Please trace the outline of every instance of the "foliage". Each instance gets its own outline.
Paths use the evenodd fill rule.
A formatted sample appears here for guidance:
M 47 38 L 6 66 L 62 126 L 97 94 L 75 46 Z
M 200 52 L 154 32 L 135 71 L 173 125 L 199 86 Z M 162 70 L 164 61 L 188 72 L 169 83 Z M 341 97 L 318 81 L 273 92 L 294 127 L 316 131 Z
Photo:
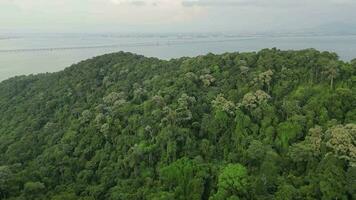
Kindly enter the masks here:
M 192 58 L 180 58 L 167 61 L 121 52 L 96 57 L 71 66 L 61 72 L 15 77 L 0 83 L 0 199 L 79 199 L 83 200 L 102 199 L 116 200 L 137 199 L 167 200 L 176 199 L 184 200 L 247 199 L 355 199 L 356 83 L 356 61 L 346 62 L 338 60 L 337 54 L 309 49 L 298 51 L 283 51 L 276 49 L 265 49 L 258 52 L 246 53 L 227 53 L 220 55 L 209 54 Z

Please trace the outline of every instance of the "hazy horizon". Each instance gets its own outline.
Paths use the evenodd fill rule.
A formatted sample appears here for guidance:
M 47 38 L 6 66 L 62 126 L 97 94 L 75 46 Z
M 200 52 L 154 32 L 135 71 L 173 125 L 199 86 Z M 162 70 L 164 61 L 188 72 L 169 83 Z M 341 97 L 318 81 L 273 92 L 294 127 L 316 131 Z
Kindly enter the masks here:
M 162 36 L 158 35 L 134 35 L 130 34 L 126 36 L 108 35 L 83 35 L 79 34 L 71 35 L 64 35 L 59 34 L 46 36 L 35 34 L 27 37 L 15 37 L 11 39 L 0 39 L 0 81 L 16 75 L 24 75 L 59 71 L 77 62 L 99 55 L 120 51 L 130 52 L 143 55 L 149 57 L 157 57 L 163 59 L 168 59 L 189 56 L 196 56 L 209 53 L 221 54 L 227 52 L 249 52 L 274 47 L 285 50 L 291 49 L 296 50 L 300 49 L 313 48 L 322 51 L 329 51 L 336 52 L 342 60 L 347 61 L 356 58 L 356 35 L 330 36 L 266 36 L 246 37 L 226 35 L 176 35 Z
M 193 33 L 200 32 L 233 32 L 237 33 L 292 32 L 339 32 L 356 33 L 356 1 L 352 0 L 302 0 L 298 1 L 286 0 L 182 0 L 80 0 L 73 1 L 69 0 L 54 0 L 50 1 L 40 0 L 1 0 L 0 5 L 0 33 L 17 33 L 32 32 L 41 33 L 45 32 L 78 33 L 99 33 L 108 32 L 131 33 L 135 32 L 154 33 L 181 32 Z
M 313 48 L 323 51 L 332 51 L 338 53 L 341 59 L 348 61 L 356 56 L 356 0 L 301 0 L 297 1 L 289 0 L 74 0 L 0 0 L 0 81 L 16 75 L 58 71 L 72 64 L 97 55 L 119 51 L 128 51 L 139 54 L 161 58 L 174 58 L 184 56 L 194 56 L 210 52 L 215 53 L 242 51 L 257 51 L 264 48 L 296 49 Z

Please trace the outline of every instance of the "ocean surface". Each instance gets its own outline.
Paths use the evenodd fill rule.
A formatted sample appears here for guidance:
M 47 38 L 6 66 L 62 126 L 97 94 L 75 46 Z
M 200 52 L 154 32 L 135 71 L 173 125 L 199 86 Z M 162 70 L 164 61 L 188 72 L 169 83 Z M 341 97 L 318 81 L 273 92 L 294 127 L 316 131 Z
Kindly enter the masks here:
M 226 52 L 238 52 L 257 51 L 264 48 L 271 48 L 275 47 L 283 50 L 313 48 L 323 51 L 329 51 L 336 52 L 342 60 L 349 61 L 356 57 L 356 35 L 325 36 L 319 35 L 286 35 L 282 36 L 268 35 L 243 36 L 239 35 L 211 34 L 199 34 L 191 35 L 187 34 L 153 35 L 130 35 L 104 34 L 46 34 L 0 35 L 0 81 L 18 75 L 24 75 L 58 71 L 82 60 L 95 56 L 118 51 L 127 51 L 151 57 L 157 57 L 163 59 L 168 59 L 186 56 L 195 56 L 211 52 L 218 54 Z

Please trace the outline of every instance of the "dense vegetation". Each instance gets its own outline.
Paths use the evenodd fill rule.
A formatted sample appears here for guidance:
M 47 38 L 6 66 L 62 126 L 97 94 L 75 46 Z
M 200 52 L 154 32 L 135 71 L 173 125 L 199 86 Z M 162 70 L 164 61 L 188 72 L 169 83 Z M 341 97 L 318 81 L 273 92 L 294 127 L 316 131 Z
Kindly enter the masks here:
M 168 200 L 175 199 L 179 200 L 298 199 L 356 199 L 356 60 L 346 63 L 339 60 L 337 54 L 310 49 L 299 51 L 282 51 L 275 49 L 266 49 L 256 53 L 228 53 L 220 55 L 210 54 L 193 58 L 183 58 L 166 61 L 122 52 L 98 57 L 81 62 L 57 73 L 16 77 L 0 83 L 0 199 L 49 199 L 56 200 L 93 199 L 126 200 L 137 199 Z

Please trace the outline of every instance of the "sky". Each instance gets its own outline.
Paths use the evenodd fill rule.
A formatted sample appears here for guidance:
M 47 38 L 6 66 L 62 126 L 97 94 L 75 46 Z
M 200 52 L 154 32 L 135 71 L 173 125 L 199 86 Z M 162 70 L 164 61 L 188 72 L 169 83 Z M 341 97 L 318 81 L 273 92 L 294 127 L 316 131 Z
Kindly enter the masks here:
M 0 32 L 125 32 L 227 32 L 252 33 L 266 32 L 321 31 L 343 31 L 356 32 L 356 0 L 0 0 Z

